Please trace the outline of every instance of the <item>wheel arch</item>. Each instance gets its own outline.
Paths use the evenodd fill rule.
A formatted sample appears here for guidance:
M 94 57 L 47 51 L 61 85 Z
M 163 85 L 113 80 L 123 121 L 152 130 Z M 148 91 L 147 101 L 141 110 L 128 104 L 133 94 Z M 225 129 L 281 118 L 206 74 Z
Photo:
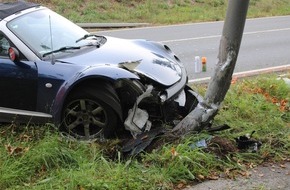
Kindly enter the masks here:
M 65 103 L 65 101 L 69 96 L 72 93 L 76 90 L 79 89 L 83 88 L 83 86 L 90 87 L 96 84 L 102 83 L 106 83 L 111 85 L 114 86 L 114 85 L 117 80 L 126 78 L 139 80 L 138 76 L 128 71 L 121 68 L 115 67 L 100 67 L 96 68 L 88 69 L 72 77 L 63 84 L 59 89 L 56 95 L 52 108 L 52 114 L 54 117 L 54 121 L 57 125 L 61 123 L 62 110 Z M 118 107 L 120 106 L 114 105 L 114 109 L 121 120 L 122 120 L 122 109 Z

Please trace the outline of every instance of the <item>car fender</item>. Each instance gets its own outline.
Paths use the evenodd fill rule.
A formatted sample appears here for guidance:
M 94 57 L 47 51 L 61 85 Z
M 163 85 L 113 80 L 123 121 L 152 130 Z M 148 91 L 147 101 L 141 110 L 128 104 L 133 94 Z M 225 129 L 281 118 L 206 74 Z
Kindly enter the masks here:
M 54 118 L 54 122 L 56 123 L 60 123 L 61 121 L 62 108 L 66 99 L 72 90 L 84 84 L 88 81 L 92 81 L 92 80 L 96 81 L 98 80 L 114 82 L 119 79 L 124 79 L 122 78 L 131 79 L 139 79 L 139 77 L 131 72 L 116 66 L 113 66 L 109 64 L 103 64 L 105 65 L 92 66 L 88 67 L 82 71 L 77 73 L 64 82 L 57 92 L 52 108 L 52 114 Z M 113 107 L 118 115 L 119 115 L 120 119 L 122 119 L 122 114 L 121 110 L 117 108 L 119 106 L 113 106 Z

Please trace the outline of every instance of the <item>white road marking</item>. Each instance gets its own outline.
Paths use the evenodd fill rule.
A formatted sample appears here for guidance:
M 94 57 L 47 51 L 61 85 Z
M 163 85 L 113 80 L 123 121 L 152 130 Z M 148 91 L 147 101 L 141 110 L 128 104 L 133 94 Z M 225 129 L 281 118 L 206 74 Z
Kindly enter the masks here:
M 166 43 L 177 42 L 186 41 L 197 40 L 206 39 L 215 38 L 219 38 L 222 36 L 220 35 L 213 35 L 211 36 L 207 36 L 199 37 L 189 38 L 179 39 L 171 40 L 159 41 L 162 43 Z M 273 32 L 286 31 L 290 30 L 290 28 L 280 28 L 282 29 L 278 29 L 264 30 L 260 31 L 246 32 L 242 34 L 244 35 L 256 34 L 261 33 L 268 33 Z

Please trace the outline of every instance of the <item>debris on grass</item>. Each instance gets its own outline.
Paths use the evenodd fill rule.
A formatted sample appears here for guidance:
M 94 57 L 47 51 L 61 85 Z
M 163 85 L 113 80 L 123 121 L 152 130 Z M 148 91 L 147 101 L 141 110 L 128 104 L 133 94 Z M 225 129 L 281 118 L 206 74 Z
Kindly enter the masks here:
M 284 84 L 276 80 L 276 75 L 273 79 L 267 77 L 250 80 L 238 80 L 231 88 L 222 107 L 213 124 L 219 127 L 211 127 L 200 132 L 187 135 L 178 138 L 165 135 L 156 131 L 157 135 L 145 134 L 134 141 L 116 139 L 105 142 L 83 142 L 68 140 L 59 136 L 55 127 L 45 126 L 19 126 L 14 124 L 9 126 L 0 125 L 0 174 L 0 189 L 16 189 L 26 184 L 31 188 L 47 189 L 52 186 L 59 187 L 65 186 L 69 189 L 76 188 L 77 184 L 86 189 L 100 189 L 104 188 L 111 189 L 182 189 L 188 185 L 207 180 L 215 180 L 221 178 L 235 179 L 237 176 L 250 177 L 250 171 L 255 170 L 258 165 L 265 163 L 277 163 L 276 171 L 280 168 L 284 169 L 287 165 L 285 163 L 290 162 L 290 156 L 289 152 L 290 140 L 289 88 L 285 88 Z M 261 140 L 262 144 L 257 152 L 252 152 L 256 148 L 251 145 L 252 140 L 257 143 Z M 280 104 L 280 100 L 286 100 L 285 108 L 282 112 L 280 107 L 274 105 Z M 46 183 L 38 183 L 51 178 L 51 176 L 59 176 Z M 122 148 L 127 151 L 128 157 L 122 157 Z M 263 97 L 267 92 L 269 99 Z M 249 89 L 256 89 L 256 94 Z M 150 146 L 144 146 L 150 141 Z M 150 132 L 154 133 L 154 127 Z M 262 89 L 259 93 L 257 89 Z
M 192 149 L 199 148 L 207 148 L 208 147 L 207 144 L 206 139 L 203 139 L 199 141 L 189 145 Z
M 126 142 L 123 146 L 121 151 L 124 153 L 126 153 L 132 156 L 136 155 L 145 150 L 151 143 L 154 139 L 158 137 L 158 135 L 163 134 L 164 132 L 164 128 L 160 127 L 161 128 L 156 128 L 149 131 L 147 131 L 141 134 L 136 136 L 136 138 L 133 138 Z
M 248 134 L 240 136 L 237 138 L 235 138 L 237 144 L 237 148 L 241 150 L 246 150 L 252 152 L 257 152 L 260 147 L 261 147 L 262 143 L 259 141 L 253 138 L 252 139 L 252 135 L 256 132 L 254 131 L 250 134 Z

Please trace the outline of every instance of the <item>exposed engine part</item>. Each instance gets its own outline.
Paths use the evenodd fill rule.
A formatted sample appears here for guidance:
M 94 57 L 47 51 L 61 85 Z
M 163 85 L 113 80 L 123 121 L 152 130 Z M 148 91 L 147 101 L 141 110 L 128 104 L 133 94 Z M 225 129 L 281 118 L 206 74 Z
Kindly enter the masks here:
M 125 129 L 130 131 L 133 137 L 136 138 L 137 135 L 140 134 L 145 131 L 149 131 L 151 127 L 152 123 L 149 120 L 149 115 L 147 111 L 142 109 L 138 108 L 139 103 L 145 98 L 152 96 L 153 85 L 149 85 L 144 93 L 138 97 L 132 109 L 129 110 L 128 115 L 124 123 Z

